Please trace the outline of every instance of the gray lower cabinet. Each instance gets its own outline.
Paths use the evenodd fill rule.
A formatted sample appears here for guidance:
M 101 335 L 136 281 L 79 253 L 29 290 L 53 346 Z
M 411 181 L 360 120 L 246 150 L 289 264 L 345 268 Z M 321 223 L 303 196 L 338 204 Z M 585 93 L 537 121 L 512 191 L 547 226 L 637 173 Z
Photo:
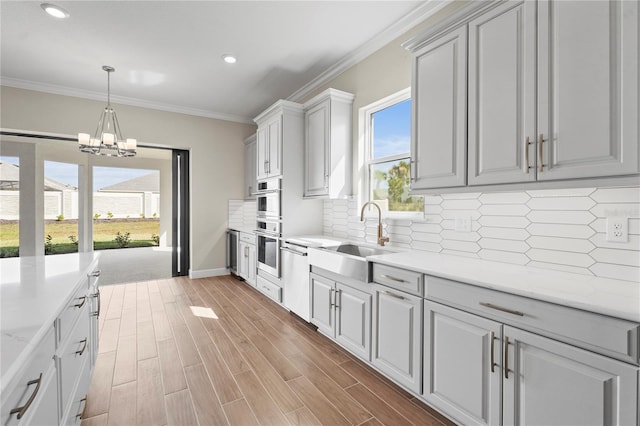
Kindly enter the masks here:
M 422 298 L 377 284 L 373 284 L 374 294 L 373 325 L 373 340 L 372 363 L 385 374 L 396 382 L 417 393 L 421 393 L 422 375 L 422 349 L 421 345 L 422 329 Z
M 348 285 L 327 278 L 314 273 L 310 273 L 311 299 L 311 323 L 316 325 L 319 331 L 333 339 L 352 353 L 366 360 L 370 360 L 371 348 L 371 294 Z
M 424 374 L 424 397 L 427 402 L 463 424 L 470 425 L 501 425 L 516 425 L 637 425 L 638 367 L 495 321 L 429 301 L 425 301 Z

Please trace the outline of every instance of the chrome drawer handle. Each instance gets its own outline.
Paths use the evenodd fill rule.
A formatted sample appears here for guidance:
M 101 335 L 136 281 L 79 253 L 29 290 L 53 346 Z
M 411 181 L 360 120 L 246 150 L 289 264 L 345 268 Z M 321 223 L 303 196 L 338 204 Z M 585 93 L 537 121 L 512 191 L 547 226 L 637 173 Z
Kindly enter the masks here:
M 85 403 L 83 408 L 77 415 L 76 413 L 76 418 L 78 419 L 82 419 L 83 417 L 84 412 L 86 408 L 87 395 L 80 400 L 81 403 Z
M 406 282 L 408 282 L 403 279 L 397 278 L 389 275 L 383 274 L 379 276 L 382 278 L 388 279 L 390 280 L 403 283 Z
M 88 274 L 88 277 L 99 277 L 101 274 L 101 270 L 96 270 Z
M 81 356 L 82 356 L 85 351 L 86 350 L 88 341 L 86 337 L 84 340 L 80 341 L 80 343 L 85 343 L 80 351 L 76 351 L 75 353 Z
M 86 300 L 86 296 L 81 297 L 83 298 L 79 298 L 77 299 L 82 299 L 82 302 L 78 304 L 75 304 L 74 307 L 80 308 L 85 304 Z
M 98 317 L 100 316 L 101 306 L 101 299 L 100 290 L 98 289 L 96 293 L 92 294 L 92 297 L 96 298 L 97 296 L 98 306 L 97 311 L 92 313 L 93 316 Z
M 405 300 L 405 297 L 393 293 L 385 290 L 382 290 L 382 293 L 386 294 L 390 296 L 401 300 Z
M 17 419 L 21 419 L 30 406 L 33 402 L 39 390 L 41 383 L 42 373 L 40 373 L 39 378 L 28 382 L 27 385 L 28 386 L 35 384 L 37 384 L 36 388 L 32 394 L 29 398 L 24 406 L 15 408 L 10 411 L 10 415 L 17 413 Z
M 522 312 L 503 307 L 489 303 L 485 302 L 479 302 L 480 305 L 488 308 L 515 315 L 523 317 L 526 315 Z

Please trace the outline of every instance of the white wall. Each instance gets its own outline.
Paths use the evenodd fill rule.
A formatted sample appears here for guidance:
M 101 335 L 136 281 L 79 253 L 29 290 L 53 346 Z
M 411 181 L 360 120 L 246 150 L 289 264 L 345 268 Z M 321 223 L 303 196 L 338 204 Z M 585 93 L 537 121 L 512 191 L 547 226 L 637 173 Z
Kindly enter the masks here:
M 124 135 L 130 137 L 135 137 L 141 144 L 145 144 L 190 150 L 191 218 L 191 270 L 209 270 L 225 267 L 225 232 L 227 225 L 227 200 L 244 196 L 243 171 L 244 139 L 255 131 L 256 126 L 181 114 L 122 105 L 115 105 Z M 92 132 L 104 103 L 90 100 L 0 86 L 0 124 L 2 128 L 72 135 L 82 131 Z M 115 160 L 118 167 L 123 167 L 128 159 Z M 64 142 L 48 141 L 52 146 Z

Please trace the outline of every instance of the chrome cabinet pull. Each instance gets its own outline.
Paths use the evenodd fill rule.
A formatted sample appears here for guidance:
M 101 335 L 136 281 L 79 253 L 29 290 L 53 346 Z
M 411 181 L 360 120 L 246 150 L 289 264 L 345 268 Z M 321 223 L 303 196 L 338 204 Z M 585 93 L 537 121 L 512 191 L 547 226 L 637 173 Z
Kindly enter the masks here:
M 408 281 L 406 281 L 402 279 L 391 276 L 386 274 L 383 274 L 379 276 L 382 278 L 383 278 L 398 282 L 404 283 Z
M 88 277 L 96 277 L 96 278 L 100 276 L 101 274 L 101 270 L 96 270 L 88 274 Z
M 510 378 L 508 376 L 509 369 L 508 364 L 508 354 L 509 340 L 508 336 L 505 336 L 504 351 L 504 378 L 506 379 Z
M 543 159 L 543 142 L 545 142 L 542 132 L 539 136 L 538 143 L 538 154 L 539 168 L 539 172 L 543 172 L 543 166 L 544 168 Z
M 41 384 L 42 374 L 41 372 L 38 379 L 32 380 L 27 382 L 27 386 L 32 386 L 30 385 L 36 384 L 34 391 L 27 401 L 24 406 L 15 408 L 10 411 L 10 415 L 17 413 L 17 419 L 21 419 L 28 409 L 33 402 L 39 390 Z
M 340 296 L 340 304 L 341 302 L 341 290 L 336 290 L 335 293 L 335 302 L 334 304 L 336 309 L 339 309 L 340 307 L 340 305 L 338 303 L 338 299 Z
M 529 145 L 531 144 L 529 136 L 527 136 L 525 140 L 524 146 L 525 156 L 525 165 L 524 172 L 528 174 L 529 172 L 530 167 L 529 150 Z
M 519 316 L 524 317 L 525 314 L 522 312 L 503 307 L 490 303 L 484 302 L 479 302 L 480 305 L 488 308 L 515 315 Z
M 84 412 L 86 408 L 87 395 L 80 400 L 81 404 L 83 402 L 85 403 L 82 410 L 77 414 L 76 413 L 76 418 L 78 419 L 82 419 L 83 417 Z
M 490 353 L 491 351 L 490 357 L 491 369 L 491 373 L 495 373 L 495 369 L 494 350 L 495 335 L 493 331 L 491 331 L 490 334 L 490 341 L 491 339 L 490 348 Z
M 96 312 L 92 313 L 93 316 L 98 317 L 99 317 L 101 309 L 101 299 L 100 290 L 98 289 L 96 293 L 92 294 L 92 297 L 96 298 L 97 296 L 98 304 L 98 308 Z
M 86 296 L 81 297 L 83 298 L 79 298 L 77 299 L 82 299 L 82 302 L 78 304 L 75 304 L 74 307 L 80 308 L 85 304 L 86 300 Z
M 393 293 L 385 290 L 382 290 L 381 292 L 390 296 L 401 300 L 405 300 L 405 297 Z
M 330 307 L 335 307 L 335 291 L 332 287 L 332 289 L 330 289 Z
M 80 341 L 80 343 L 85 343 L 80 351 L 76 351 L 76 355 L 77 354 L 80 356 L 82 356 L 85 351 L 87 347 L 88 341 L 86 337 L 84 340 Z
M 308 256 L 308 254 L 303 252 L 295 251 L 297 250 L 292 250 L 286 247 L 281 247 L 280 249 L 281 251 L 285 251 L 299 256 Z

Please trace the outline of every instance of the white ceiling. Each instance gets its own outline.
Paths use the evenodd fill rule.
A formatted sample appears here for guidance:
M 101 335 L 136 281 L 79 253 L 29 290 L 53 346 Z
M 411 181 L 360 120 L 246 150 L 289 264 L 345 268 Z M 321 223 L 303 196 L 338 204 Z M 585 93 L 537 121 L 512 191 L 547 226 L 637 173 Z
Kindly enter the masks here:
M 100 67 L 110 65 L 117 69 L 111 77 L 112 98 L 115 102 L 247 122 L 279 98 L 299 99 L 315 82 L 332 75 L 390 41 L 442 6 L 442 1 L 169 1 L 50 1 L 66 9 L 71 16 L 63 21 L 50 17 L 41 9 L 39 1 L 2 1 L 0 5 L 0 69 L 1 83 L 5 85 L 102 100 L 106 100 L 106 74 Z M 226 53 L 233 53 L 239 60 L 234 66 L 224 63 L 220 57 Z

